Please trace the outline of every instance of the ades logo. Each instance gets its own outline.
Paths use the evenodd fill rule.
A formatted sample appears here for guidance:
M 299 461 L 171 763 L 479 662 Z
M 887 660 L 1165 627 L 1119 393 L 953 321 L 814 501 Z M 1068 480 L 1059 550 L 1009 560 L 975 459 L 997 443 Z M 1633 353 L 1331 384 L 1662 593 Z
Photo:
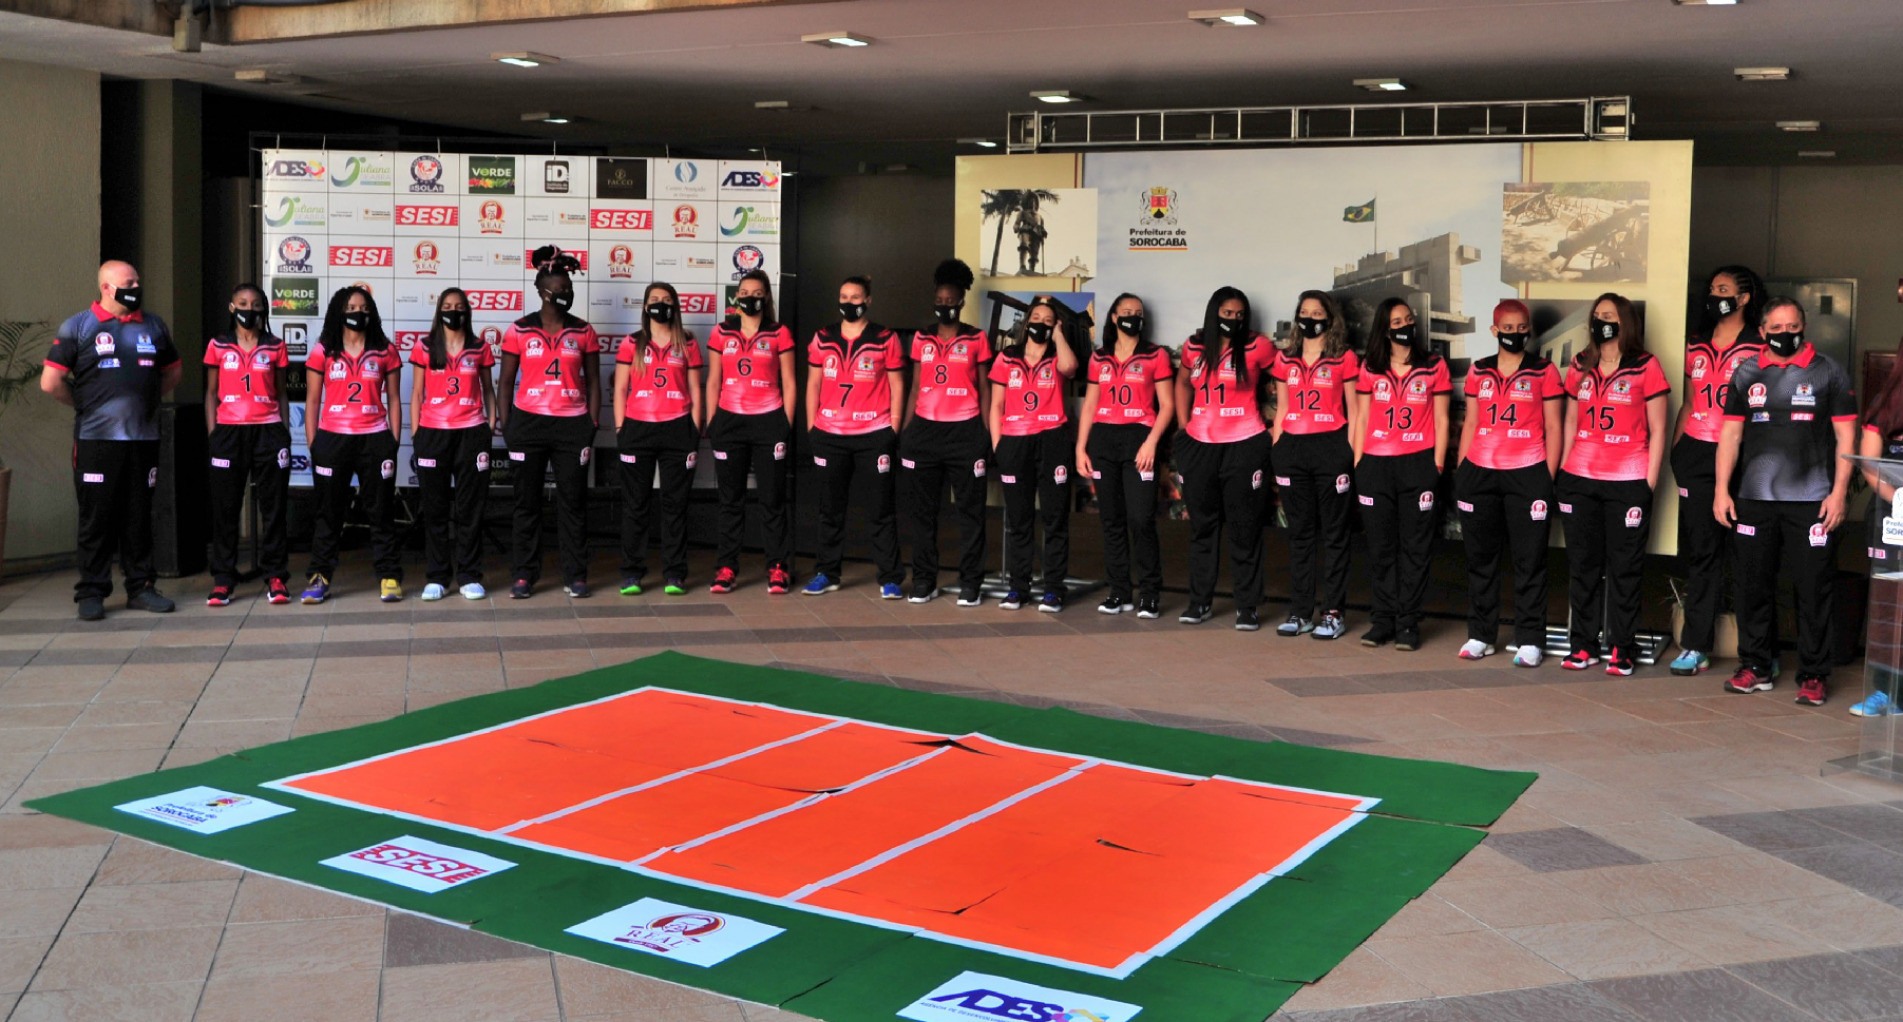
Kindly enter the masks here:
M 442 182 L 444 170 L 443 162 L 435 155 L 422 155 L 413 159 L 410 168 L 412 183 L 409 187 L 409 192 L 422 193 L 441 193 L 446 190 Z
M 692 240 L 697 238 L 699 234 L 698 212 L 693 205 L 683 204 L 676 207 L 673 214 L 673 229 L 675 238 Z
M 267 179 L 284 180 L 322 180 L 326 168 L 320 162 L 304 160 L 289 160 L 281 159 L 273 161 L 266 169 L 264 175 Z
M 731 279 L 739 280 L 748 273 L 758 270 L 764 265 L 764 253 L 759 247 L 751 245 L 742 245 L 734 251 L 732 259 L 735 270 Z
M 312 249 L 306 239 L 294 235 L 284 239 L 279 243 L 277 251 L 279 258 L 278 273 L 308 273 L 312 271 L 309 261 Z
M 742 189 L 772 190 L 778 187 L 780 176 L 777 172 L 769 170 L 756 171 L 750 170 L 731 170 L 721 183 L 722 187 Z
M 439 269 L 440 261 L 440 252 L 438 247 L 433 241 L 425 240 L 417 243 L 413 251 L 414 272 L 419 275 L 436 275 Z

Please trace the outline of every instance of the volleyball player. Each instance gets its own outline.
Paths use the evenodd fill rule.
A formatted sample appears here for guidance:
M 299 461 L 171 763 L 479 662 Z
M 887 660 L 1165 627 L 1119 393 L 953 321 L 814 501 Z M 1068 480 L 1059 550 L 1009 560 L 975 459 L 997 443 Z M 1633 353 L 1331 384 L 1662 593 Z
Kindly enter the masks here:
M 909 356 L 914 365 L 910 413 L 899 440 L 900 474 L 904 511 L 912 547 L 912 603 L 927 603 L 938 594 L 939 560 L 938 538 L 939 508 L 949 481 L 954 515 L 959 523 L 960 538 L 958 606 L 973 607 L 980 605 L 986 541 L 986 467 L 992 452 L 982 413 L 989 395 L 986 373 L 994 354 L 986 331 L 962 322 L 960 314 L 975 276 L 965 263 L 954 258 L 940 263 L 934 273 L 934 324 L 911 335 Z
M 1094 481 L 1104 538 L 1104 558 L 1110 593 L 1097 609 L 1104 614 L 1136 613 L 1140 619 L 1160 617 L 1161 562 L 1156 521 L 1158 449 L 1174 421 L 1175 402 L 1174 371 L 1169 350 L 1147 340 L 1145 308 L 1139 297 L 1125 292 L 1112 301 L 1101 344 L 1091 357 L 1085 373 L 1087 385 L 1079 417 L 1076 456 L 1077 470 Z M 1132 554 L 1136 565 L 1136 586 L 1131 583 Z
M 1354 462 L 1351 437 L 1357 434 L 1359 404 L 1350 397 L 1361 371 L 1360 357 L 1349 347 L 1347 323 L 1336 300 L 1324 291 L 1308 290 L 1297 299 L 1296 314 L 1271 369 L 1277 411 L 1271 421 L 1272 461 L 1288 524 L 1291 579 L 1291 614 L 1276 630 L 1280 636 L 1310 635 L 1319 640 L 1333 640 L 1344 633 Z
M 268 602 L 287 605 L 288 545 L 285 519 L 290 473 L 288 409 L 283 378 L 289 364 L 286 346 L 269 328 L 267 299 L 258 285 L 245 283 L 234 289 L 228 306 L 230 321 L 227 331 L 207 342 L 203 363 L 206 367 L 205 408 L 210 464 L 211 538 L 209 564 L 214 583 L 206 605 L 220 607 L 230 604 L 237 581 L 237 553 L 246 484 L 251 482 L 259 518 L 258 565 L 265 577 Z
M 761 513 L 769 595 L 785 594 L 792 586 L 791 530 L 786 507 L 794 414 L 794 340 L 789 328 L 777 322 L 769 275 L 756 269 L 745 274 L 737 285 L 733 313 L 711 332 L 706 354 L 707 397 L 704 406 L 712 410 L 707 432 L 714 458 L 719 505 L 715 576 L 708 590 L 716 594 L 730 593 L 737 584 L 737 571 L 745 534 L 745 512 L 749 473 L 753 475 Z
M 470 303 L 461 288 L 446 288 L 439 297 L 426 339 L 412 348 L 411 426 L 425 540 L 426 584 L 420 595 L 424 601 L 441 600 L 453 582 L 466 600 L 482 600 L 488 595 L 482 583 L 482 521 L 487 502 L 497 402 L 492 370 L 496 363 L 495 354 L 470 329 Z
M 1864 457 L 1903 461 L 1903 372 L 1891 371 L 1868 403 L 1869 410 L 1859 438 L 1859 454 Z M 1866 551 L 1872 573 L 1881 579 L 1892 582 L 1903 575 L 1903 544 L 1886 542 L 1884 520 L 1892 516 L 1896 490 L 1875 468 L 1865 467 L 1861 471 L 1872 492 L 1866 511 Z M 1849 713 L 1860 716 L 1885 716 L 1903 713 L 1903 700 L 1899 700 L 1898 685 L 1903 676 L 1893 669 L 1884 669 L 1885 676 L 1872 687 L 1866 698 L 1851 706 Z M 1897 364 L 1903 363 L 1903 343 L 1897 349 Z
M 1070 462 L 1075 450 L 1075 432 L 1070 423 L 1064 387 L 1077 371 L 1078 361 L 1057 304 L 1049 298 L 1038 298 L 1012 332 L 1011 344 L 999 353 L 990 370 L 991 398 L 986 418 L 1004 498 L 1005 537 L 1004 566 L 1009 588 L 999 607 L 1017 611 L 1027 599 L 1033 574 L 1035 532 L 1042 525 L 1042 592 L 1038 605 L 1039 612 L 1061 613 L 1067 599 Z
M 330 301 L 318 340 L 306 361 L 307 388 L 305 430 L 313 467 L 315 510 L 308 583 L 301 595 L 302 604 L 321 604 L 328 598 L 338 559 L 338 545 L 351 499 L 351 478 L 357 478 L 359 504 L 369 523 L 372 555 L 383 603 L 402 600 L 400 553 L 394 525 L 395 481 L 400 416 L 391 413 L 400 407 L 400 355 L 389 341 L 372 295 L 365 288 L 354 285 L 337 290 Z
M 620 595 L 638 595 L 643 591 L 651 506 L 658 472 L 660 495 L 660 535 L 665 595 L 684 595 L 687 569 L 687 509 L 702 427 L 702 354 L 692 334 L 680 325 L 678 292 L 670 283 L 650 283 L 644 296 L 641 327 L 618 345 L 613 386 L 613 409 L 617 440 L 622 502 Z
M 841 321 L 817 331 L 808 348 L 809 369 L 805 397 L 812 456 L 821 490 L 816 572 L 803 591 L 810 596 L 838 590 L 842 569 L 846 511 L 854 476 L 870 481 L 872 498 L 869 520 L 872 550 L 882 599 L 903 599 L 895 507 L 895 481 L 892 473 L 897 425 L 903 420 L 905 355 L 897 333 L 868 319 L 872 283 L 866 277 L 856 276 L 843 280 L 837 297 Z

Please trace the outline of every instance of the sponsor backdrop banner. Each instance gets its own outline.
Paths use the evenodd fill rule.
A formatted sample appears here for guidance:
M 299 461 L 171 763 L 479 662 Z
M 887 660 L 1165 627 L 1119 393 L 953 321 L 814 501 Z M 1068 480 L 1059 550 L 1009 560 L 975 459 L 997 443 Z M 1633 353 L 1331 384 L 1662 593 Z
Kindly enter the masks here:
M 741 274 L 760 267 L 779 280 L 781 171 L 777 162 L 458 153 L 274 149 L 262 153 L 262 268 L 275 329 L 288 341 L 293 361 L 300 363 L 317 337 L 330 296 L 342 287 L 360 283 L 375 297 L 387 330 L 405 356 L 402 394 L 411 392 L 407 351 L 425 336 L 441 289 L 461 286 L 471 298 L 473 330 L 497 351 L 507 325 L 538 307 L 529 255 L 543 244 L 556 244 L 577 258 L 575 313 L 590 321 L 604 339 L 601 446 L 613 446 L 610 395 L 614 349 L 639 323 L 644 289 L 655 280 L 675 284 L 683 302 L 683 321 L 703 344 Z M 311 484 L 301 402 L 293 405 L 293 484 Z M 398 485 L 416 485 L 406 420 Z

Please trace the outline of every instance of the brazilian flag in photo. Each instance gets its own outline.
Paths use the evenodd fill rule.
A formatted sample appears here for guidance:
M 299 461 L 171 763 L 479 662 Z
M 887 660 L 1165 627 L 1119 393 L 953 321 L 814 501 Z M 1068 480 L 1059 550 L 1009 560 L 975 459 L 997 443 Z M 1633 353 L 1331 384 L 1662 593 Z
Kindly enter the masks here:
M 1375 220 L 1375 200 L 1371 199 L 1365 204 L 1345 207 L 1343 214 L 1343 222 L 1356 223 L 1367 223 Z

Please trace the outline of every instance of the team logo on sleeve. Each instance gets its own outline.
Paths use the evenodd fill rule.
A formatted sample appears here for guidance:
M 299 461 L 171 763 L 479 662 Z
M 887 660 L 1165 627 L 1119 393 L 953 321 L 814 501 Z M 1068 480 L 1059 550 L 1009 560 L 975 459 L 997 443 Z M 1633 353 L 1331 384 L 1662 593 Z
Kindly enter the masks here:
M 94 343 L 95 352 L 101 354 L 108 354 L 115 351 L 117 342 L 113 335 L 107 332 L 101 332 L 95 336 Z
M 1548 503 L 1543 500 L 1536 500 L 1531 503 L 1529 510 L 1529 516 L 1531 521 L 1546 521 L 1548 517 Z
M 1492 380 L 1490 378 L 1481 380 L 1477 392 L 1479 398 L 1485 400 L 1493 399 L 1495 392 L 1495 388 Z
M 1644 519 L 1643 509 L 1637 506 L 1628 507 L 1624 517 L 1625 527 L 1630 528 L 1638 528 L 1642 526 Z
M 1292 388 L 1301 386 L 1301 368 L 1291 365 L 1287 371 L 1287 384 Z
M 1577 393 L 1577 399 L 1582 402 L 1591 400 L 1593 391 L 1592 381 L 1589 379 L 1581 379 Z
M 1747 397 L 1749 406 L 1753 408 L 1761 408 L 1766 405 L 1768 398 L 1768 390 L 1765 384 L 1761 382 L 1752 384 L 1748 390 Z
M 1693 379 L 1702 379 L 1707 375 L 1709 367 L 1709 359 L 1702 355 L 1695 357 L 1692 363 L 1690 374 Z
M 1392 388 L 1390 382 L 1386 379 L 1382 379 L 1377 381 L 1374 393 L 1376 401 L 1387 401 L 1391 400 L 1392 394 Z
M 498 200 L 485 200 L 479 207 L 478 212 L 479 231 L 483 234 L 501 234 L 504 230 L 504 207 Z

